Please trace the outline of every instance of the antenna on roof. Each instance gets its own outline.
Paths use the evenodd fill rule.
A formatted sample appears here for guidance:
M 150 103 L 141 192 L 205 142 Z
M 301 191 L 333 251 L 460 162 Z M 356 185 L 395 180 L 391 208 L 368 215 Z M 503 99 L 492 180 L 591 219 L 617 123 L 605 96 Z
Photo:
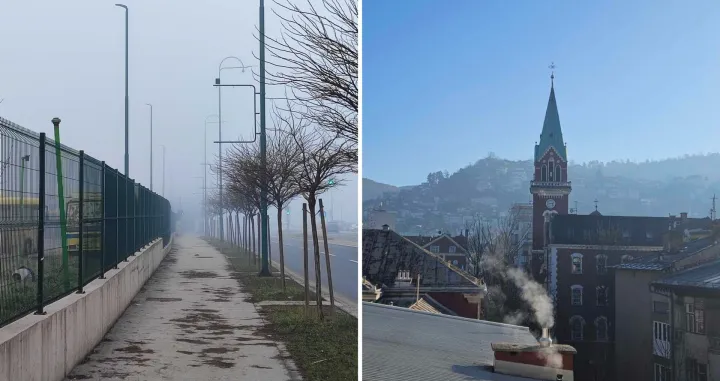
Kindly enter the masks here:
M 715 220 L 716 216 L 716 195 L 714 194 L 712 198 L 712 207 L 710 215 L 711 220 Z

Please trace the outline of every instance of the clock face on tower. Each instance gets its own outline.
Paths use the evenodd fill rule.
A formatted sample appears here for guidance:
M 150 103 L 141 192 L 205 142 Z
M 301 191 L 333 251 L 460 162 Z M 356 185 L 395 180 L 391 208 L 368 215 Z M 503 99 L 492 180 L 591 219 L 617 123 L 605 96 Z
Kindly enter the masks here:
M 545 204 L 548 209 L 552 209 L 554 208 L 556 204 L 554 199 L 548 199 Z

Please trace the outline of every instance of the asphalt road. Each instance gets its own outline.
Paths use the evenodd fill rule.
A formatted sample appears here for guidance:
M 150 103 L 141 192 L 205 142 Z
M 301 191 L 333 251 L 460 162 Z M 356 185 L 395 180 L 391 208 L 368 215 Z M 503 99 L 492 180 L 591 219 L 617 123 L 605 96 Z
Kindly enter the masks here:
M 329 244 L 331 260 L 331 269 L 335 294 L 338 294 L 357 303 L 359 282 L 358 273 L 358 247 L 333 244 Z M 288 237 L 284 237 L 284 245 L 285 267 L 301 275 L 304 271 L 304 265 L 302 239 Z M 315 282 L 314 271 L 315 266 L 312 241 L 310 238 L 308 242 L 309 271 L 311 285 Z M 279 247 L 276 232 L 272 231 L 270 237 L 272 241 L 271 254 L 272 259 L 279 262 Z M 321 257 L 321 266 L 323 287 L 327 286 L 327 279 L 324 248 L 320 239 Z

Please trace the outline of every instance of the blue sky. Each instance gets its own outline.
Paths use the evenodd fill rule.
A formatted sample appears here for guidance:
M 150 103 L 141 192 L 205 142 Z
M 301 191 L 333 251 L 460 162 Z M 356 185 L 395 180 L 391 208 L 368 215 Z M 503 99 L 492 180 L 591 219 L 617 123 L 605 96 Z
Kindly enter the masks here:
M 364 0 L 362 11 L 362 123 L 363 177 L 396 185 L 409 185 L 423 182 L 430 171 L 442 170 L 454 171 L 493 152 L 500 157 L 516 160 L 530 159 L 541 129 L 550 89 L 550 62 L 556 65 L 555 89 L 569 160 L 578 162 L 626 159 L 637 161 L 720 151 L 720 1 L 696 0 L 689 2 L 659 0 L 597 1 Z

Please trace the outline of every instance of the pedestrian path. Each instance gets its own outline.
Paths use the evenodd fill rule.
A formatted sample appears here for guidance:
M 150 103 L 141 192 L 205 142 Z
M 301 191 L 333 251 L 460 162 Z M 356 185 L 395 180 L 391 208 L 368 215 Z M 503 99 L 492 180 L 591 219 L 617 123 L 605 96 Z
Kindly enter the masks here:
M 184 235 L 175 239 L 175 247 L 106 336 L 81 365 L 76 366 L 66 380 L 212 380 L 280 381 L 300 379 L 282 344 L 269 339 L 263 331 L 263 320 L 252 303 L 246 301 L 246 295 L 242 293 L 236 279 L 232 278 L 225 257 L 201 239 Z

